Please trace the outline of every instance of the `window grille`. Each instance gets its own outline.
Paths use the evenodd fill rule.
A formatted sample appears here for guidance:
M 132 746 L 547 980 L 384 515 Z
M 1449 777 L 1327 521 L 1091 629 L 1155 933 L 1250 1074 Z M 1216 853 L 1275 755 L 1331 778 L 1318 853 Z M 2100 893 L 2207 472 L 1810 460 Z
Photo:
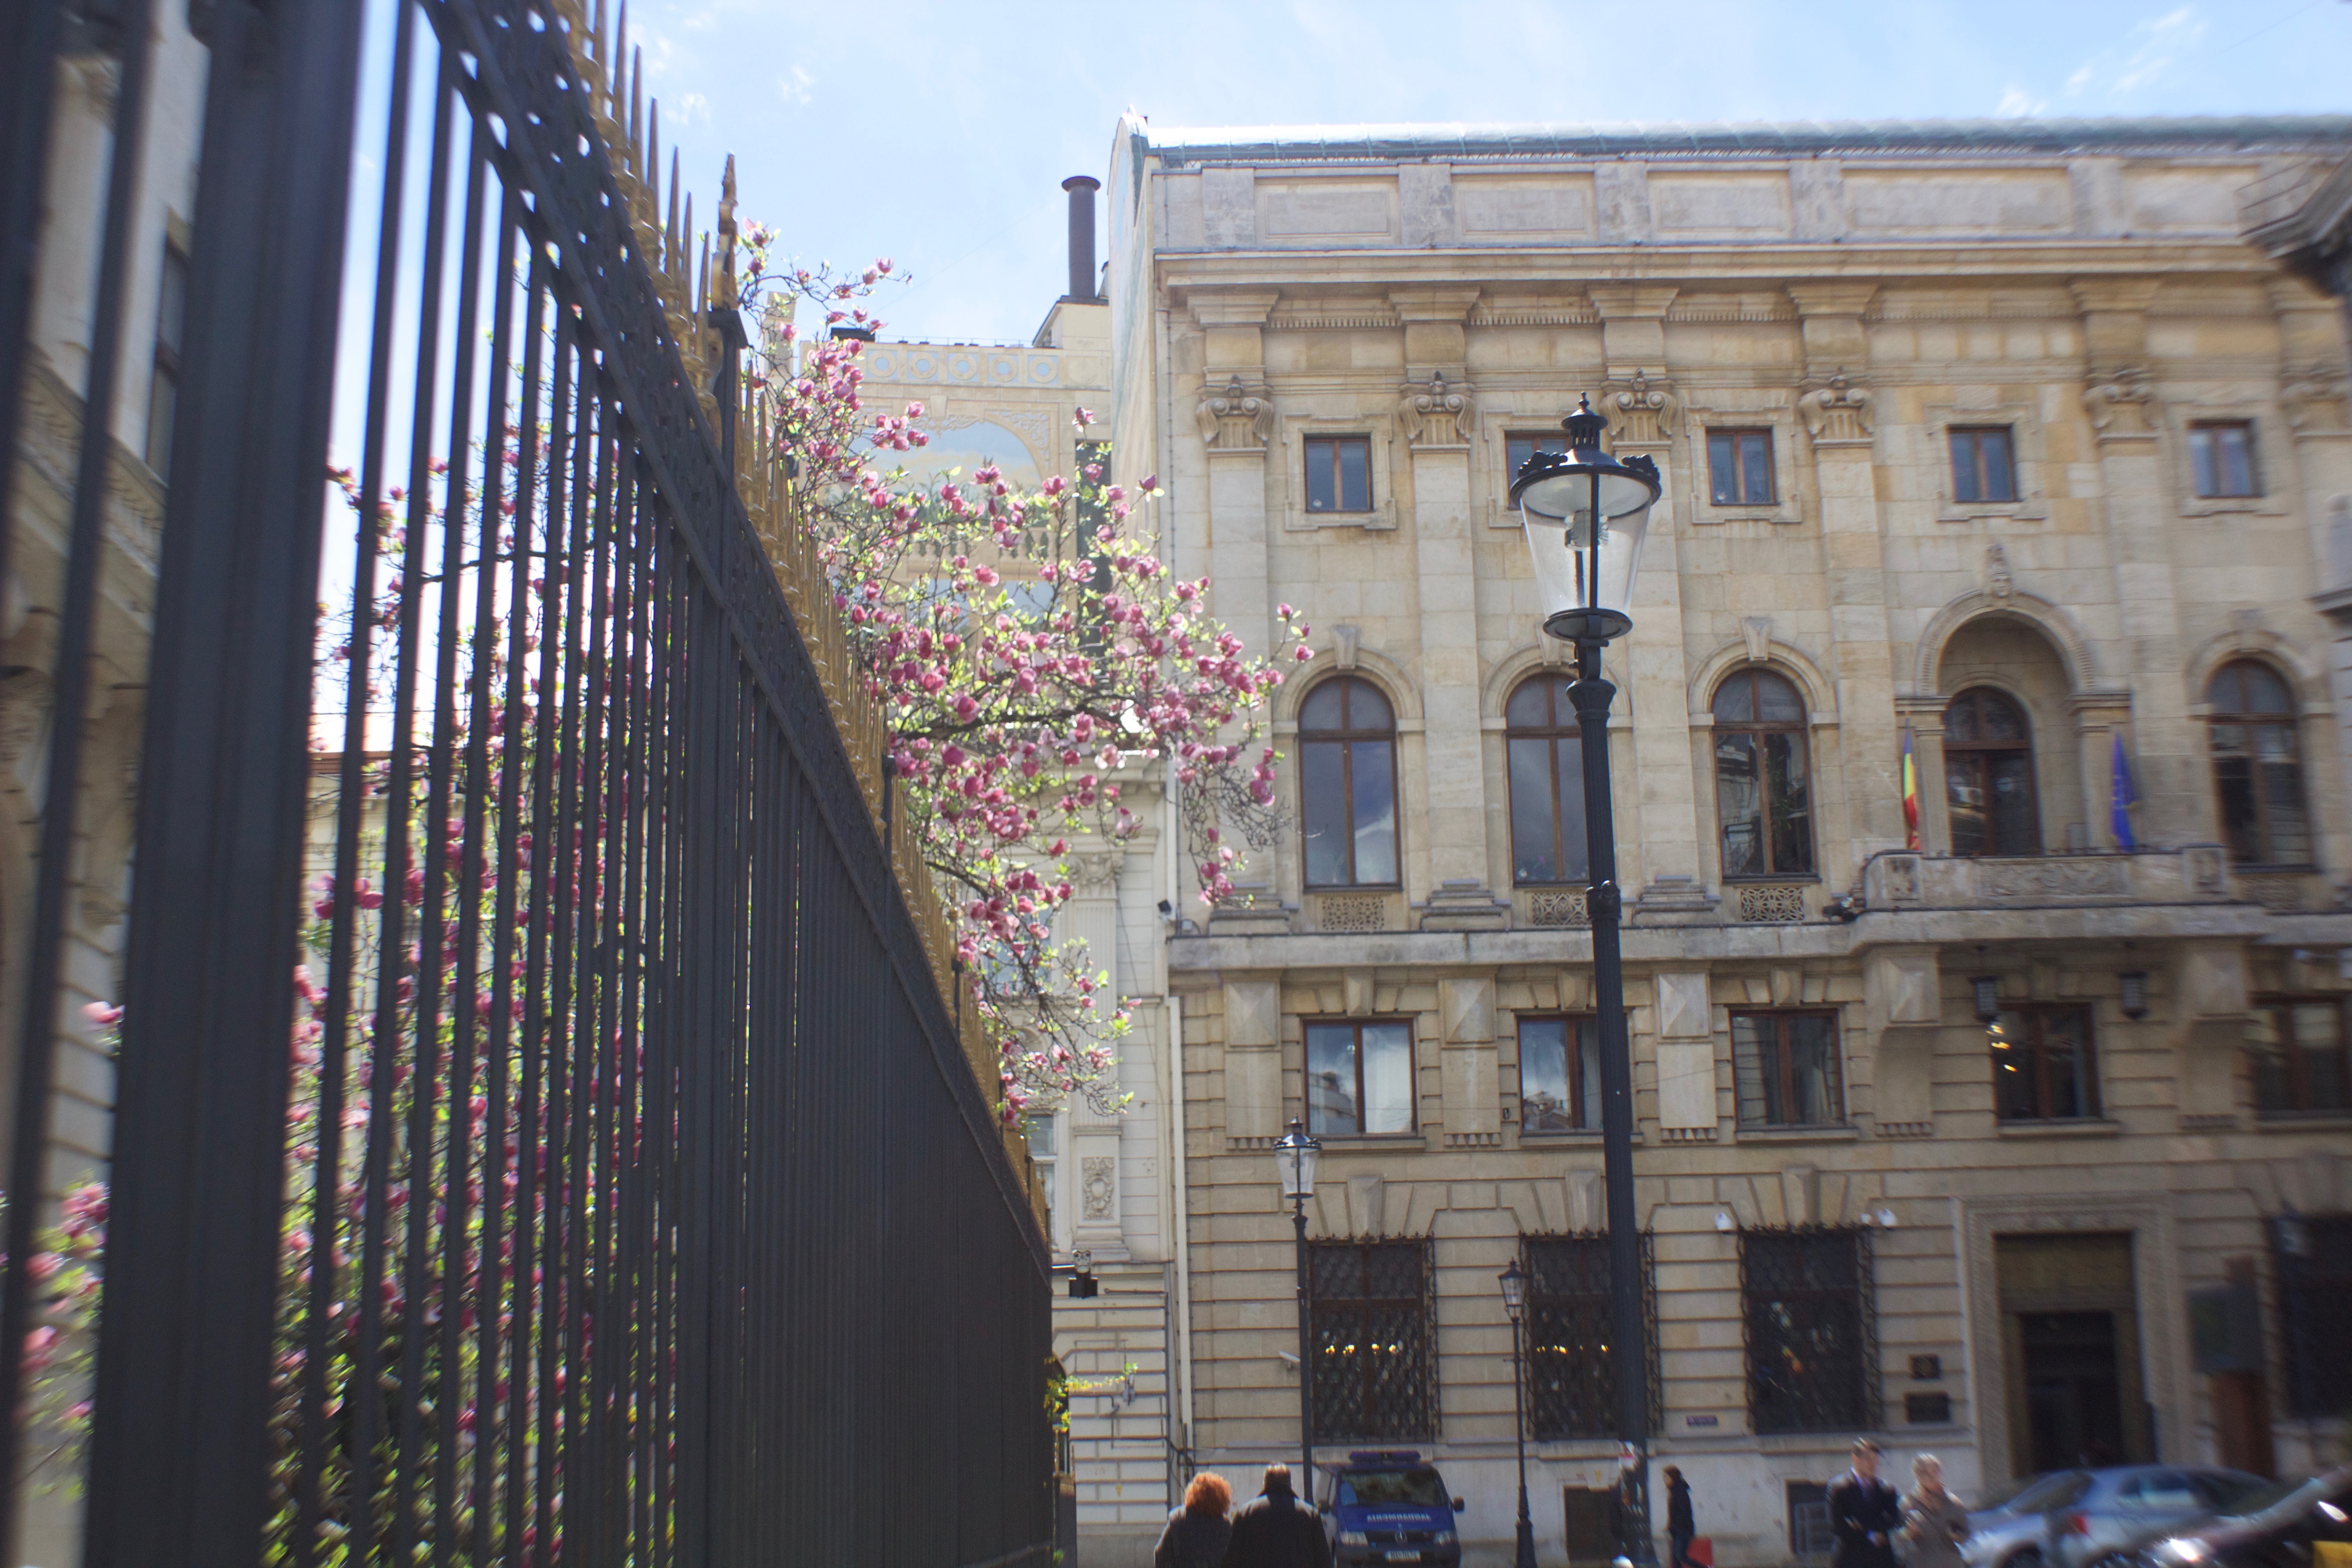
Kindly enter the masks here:
M 1438 1434 L 1437 1356 L 1434 1337 L 1434 1274 L 1432 1243 L 1423 1239 L 1311 1243 L 1309 1252 L 1311 1374 L 1315 1439 L 1330 1443 L 1434 1438 Z
M 1757 1434 L 1869 1431 L 1882 1425 L 1871 1234 L 1859 1227 L 1806 1227 L 1741 1232 L 1739 1248 L 1749 1412 Z
M 1603 1233 L 1523 1237 L 1523 1268 L 1529 1277 L 1522 1366 L 1530 1436 L 1541 1440 L 1618 1436 L 1616 1377 L 1612 1345 L 1613 1316 L 1608 1237 Z M 1645 1233 L 1640 1238 L 1649 1426 L 1654 1433 L 1662 1425 L 1653 1236 Z
M 2338 1417 L 2352 1410 L 2352 1322 L 2343 1311 L 2343 1303 L 2352 1297 L 2352 1213 L 2315 1216 L 2284 1215 L 2270 1221 L 2287 1413 L 2295 1417 L 2324 1419 Z

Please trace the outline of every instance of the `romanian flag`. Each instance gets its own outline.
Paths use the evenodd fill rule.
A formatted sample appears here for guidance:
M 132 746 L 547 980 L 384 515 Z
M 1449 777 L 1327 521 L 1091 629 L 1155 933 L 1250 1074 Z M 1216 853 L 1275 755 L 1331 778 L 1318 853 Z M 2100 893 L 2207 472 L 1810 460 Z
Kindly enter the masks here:
M 1906 825 L 1906 849 L 1915 852 L 1921 849 L 1919 828 L 1920 810 L 1912 732 L 1907 727 L 1904 730 L 1901 765 L 1901 786 L 1903 813 Z

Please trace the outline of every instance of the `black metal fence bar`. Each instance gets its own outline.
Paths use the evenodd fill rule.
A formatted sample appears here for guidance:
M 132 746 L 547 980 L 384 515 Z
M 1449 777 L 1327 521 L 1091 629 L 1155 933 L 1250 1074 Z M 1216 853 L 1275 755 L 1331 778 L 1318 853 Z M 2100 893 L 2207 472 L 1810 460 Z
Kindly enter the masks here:
M 634 182 L 651 148 L 610 146 L 615 81 L 578 7 L 554 0 L 396 0 L 381 151 L 358 200 L 375 224 L 371 331 L 340 376 L 331 358 L 359 49 L 352 7 L 220 5 L 190 310 L 191 398 L 170 500 L 130 952 L 119 1133 L 90 1496 L 91 1564 L 1013 1563 L 1049 1550 L 1053 1503 L 1044 1379 L 1050 1336 L 1044 1241 L 882 837 L 813 652 L 746 512 L 681 347 L 671 240 L 646 234 Z M 363 404 L 348 504 L 320 510 L 330 386 Z M 311 753 L 311 697 L 336 716 Z

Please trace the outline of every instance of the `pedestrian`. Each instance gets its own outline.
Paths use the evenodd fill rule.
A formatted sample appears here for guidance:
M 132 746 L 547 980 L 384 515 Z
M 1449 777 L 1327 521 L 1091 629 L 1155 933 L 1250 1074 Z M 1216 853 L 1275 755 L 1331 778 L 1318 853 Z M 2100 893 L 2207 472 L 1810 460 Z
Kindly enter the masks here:
M 1904 1524 L 1900 1500 L 1894 1488 L 1877 1475 L 1880 1449 L 1873 1440 L 1862 1436 L 1853 1444 L 1851 1468 L 1827 1488 L 1827 1510 L 1834 1541 L 1830 1568 L 1895 1568 L 1894 1539 Z
M 1696 1532 L 1689 1485 L 1678 1467 L 1668 1465 L 1663 1470 L 1667 1485 L 1667 1531 L 1670 1546 L 1670 1568 L 1695 1568 L 1687 1554 Z
M 1647 1542 L 1648 1531 L 1638 1456 L 1630 1445 L 1621 1444 L 1620 1475 L 1611 1498 L 1611 1523 L 1612 1535 L 1620 1553 L 1630 1559 L 1649 1555 L 1643 1549 Z
M 1902 1535 L 1906 1546 L 1905 1556 L 1909 1568 L 1962 1568 L 1963 1559 L 1959 1549 L 1969 1534 L 1968 1511 L 1958 1500 L 1944 1489 L 1940 1462 L 1936 1456 L 1922 1454 L 1912 1462 L 1914 1489 L 1900 1500 L 1905 1521 Z
M 1330 1551 L 1318 1516 L 1294 1492 L 1288 1466 L 1278 1463 L 1265 1467 L 1262 1494 L 1242 1508 L 1234 1518 L 1221 1568 L 1331 1568 Z
M 1184 1491 L 1181 1506 L 1172 1510 L 1153 1554 L 1153 1568 L 1221 1568 L 1233 1529 L 1226 1516 L 1231 1503 L 1231 1487 L 1221 1476 L 1207 1471 L 1194 1476 Z

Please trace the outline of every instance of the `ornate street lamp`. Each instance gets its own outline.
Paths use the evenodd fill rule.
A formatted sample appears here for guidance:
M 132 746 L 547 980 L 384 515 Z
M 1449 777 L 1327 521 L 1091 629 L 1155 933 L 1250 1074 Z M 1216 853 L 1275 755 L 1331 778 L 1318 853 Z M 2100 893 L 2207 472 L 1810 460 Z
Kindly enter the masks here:
M 1289 1122 L 1287 1134 L 1274 1144 L 1283 1196 L 1292 1205 L 1295 1231 L 1299 1355 L 1301 1468 L 1298 1490 L 1310 1508 L 1314 1506 L 1312 1470 L 1312 1374 L 1309 1313 L 1309 1280 L 1304 1205 L 1312 1197 L 1320 1145 L 1296 1119 Z
M 1567 452 L 1538 452 L 1523 464 L 1510 487 L 1510 504 L 1521 510 L 1549 634 L 1575 646 L 1578 678 L 1568 692 L 1579 721 L 1590 871 L 1588 897 L 1601 1080 L 1604 1169 L 1612 1300 L 1612 1339 L 1620 1435 L 1635 1458 L 1643 1521 L 1634 1534 L 1635 1549 L 1648 1561 L 1646 1448 L 1648 1412 L 1638 1221 L 1633 1189 L 1633 1102 L 1629 1042 L 1623 1001 L 1607 725 L 1614 688 L 1601 677 L 1605 644 L 1630 631 L 1632 590 L 1650 511 L 1663 491 L 1655 463 L 1643 456 L 1618 460 L 1600 448 L 1606 420 L 1580 397 L 1579 410 L 1565 420 Z
M 1517 1503 L 1515 1568 L 1538 1568 L 1527 1486 L 1523 1400 L 1524 1380 L 1521 1337 L 1524 1316 L 1527 1277 L 1515 1258 L 1499 1278 L 1505 1309 L 1511 1323 L 1515 1435 L 1517 1471 Z

